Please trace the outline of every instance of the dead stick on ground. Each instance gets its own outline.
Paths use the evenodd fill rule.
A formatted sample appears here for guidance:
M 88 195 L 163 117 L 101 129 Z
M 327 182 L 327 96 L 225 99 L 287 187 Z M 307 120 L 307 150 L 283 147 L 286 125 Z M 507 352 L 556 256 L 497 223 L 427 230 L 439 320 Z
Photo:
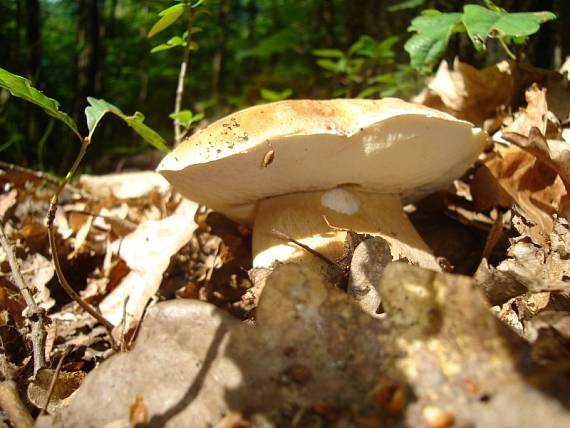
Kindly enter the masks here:
M 6 254 L 13 276 L 14 281 L 25 301 L 28 308 L 27 316 L 30 320 L 32 329 L 31 338 L 33 348 L 34 368 L 34 375 L 43 367 L 46 365 L 45 358 L 45 342 L 47 333 L 44 327 L 44 312 L 36 303 L 30 290 L 26 284 L 20 270 L 19 265 L 12 247 L 9 243 L 4 231 L 3 224 L 0 223 L 0 242 Z
M 18 393 L 16 383 L 10 379 L 6 381 L 0 382 L 0 406 L 6 414 L 11 424 L 15 428 L 34 428 L 34 421 L 25 405 L 23 403 Z
M 275 236 L 283 240 L 288 241 L 296 245 L 324 261 L 326 263 L 330 265 L 336 266 L 336 263 L 324 255 L 303 243 L 280 231 L 273 229 L 272 231 Z
M 52 378 L 50 383 L 45 402 L 40 412 L 40 416 L 46 413 L 51 397 L 55 388 L 56 383 L 63 364 L 64 360 L 71 351 L 71 347 L 67 347 L 64 351 L 59 360 Z
M 93 307 L 84 301 L 80 296 L 69 284 L 66 279 L 60 264 L 57 249 L 53 227 L 54 220 L 57 207 L 57 198 L 53 197 L 51 202 L 47 218 L 48 237 L 54 266 L 58 279 L 62 287 L 73 300 L 88 313 L 104 326 L 107 331 L 111 344 L 114 349 L 118 349 L 112 333 L 114 325 Z

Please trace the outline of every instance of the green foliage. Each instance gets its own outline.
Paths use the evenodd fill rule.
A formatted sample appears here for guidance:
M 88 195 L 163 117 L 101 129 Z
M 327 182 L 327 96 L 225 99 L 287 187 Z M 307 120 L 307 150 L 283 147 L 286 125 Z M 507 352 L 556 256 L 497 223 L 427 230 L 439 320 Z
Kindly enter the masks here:
M 546 11 L 540 12 L 510 13 L 505 10 L 494 5 L 490 0 L 485 0 L 485 7 L 471 4 L 465 5 L 462 13 L 444 13 L 434 10 L 423 11 L 421 16 L 414 18 L 408 30 L 416 33 L 405 43 L 405 49 L 410 55 L 411 65 L 417 69 L 424 70 L 431 68 L 441 60 L 451 36 L 459 32 L 466 32 L 477 51 L 485 51 L 487 39 L 491 38 L 498 39 L 511 59 L 516 57 L 508 46 L 521 46 L 526 44 L 528 37 L 534 34 L 540 29 L 540 25 L 556 18 L 555 14 Z
M 403 10 L 415 8 L 421 6 L 425 3 L 425 0 L 405 0 L 398 3 L 388 6 L 387 10 L 390 12 L 395 12 Z
M 29 80 L 11 73 L 0 67 L 0 86 L 8 90 L 12 95 L 23 99 L 40 107 L 49 115 L 59 120 L 68 126 L 81 140 L 81 136 L 74 120 L 64 112 L 59 110 L 59 102 L 46 96 L 41 92 L 32 86 Z
M 193 3 L 192 1 L 188 0 L 175 0 L 178 4 L 172 6 L 165 9 L 158 13 L 158 15 L 160 18 L 151 28 L 147 36 L 150 38 L 161 32 L 176 22 L 184 13 L 188 9 L 192 9 L 197 7 L 204 2 L 203 0 L 199 0 Z
M 398 37 L 393 36 L 380 41 L 366 35 L 361 37 L 345 52 L 338 49 L 319 49 L 313 50 L 313 54 L 318 57 L 317 65 L 327 71 L 332 76 L 338 79 L 341 87 L 333 93 L 333 96 L 356 96 L 362 98 L 377 96 L 388 96 L 404 92 L 410 88 L 409 78 L 413 73 L 410 67 L 403 66 L 395 63 L 393 47 L 398 41 Z
M 299 36 L 286 27 L 285 29 L 281 29 L 274 33 L 266 37 L 253 47 L 245 50 L 240 53 L 240 59 L 245 59 L 249 57 L 253 57 L 265 59 L 275 54 L 282 53 L 290 50 L 299 43 Z
M 513 13 L 509 13 L 499 8 L 493 9 L 475 5 L 466 5 L 464 8 L 463 23 L 470 38 L 477 50 L 481 51 L 485 50 L 485 43 L 488 37 L 493 37 L 501 39 L 508 43 L 521 44 L 525 43 L 527 37 L 537 32 L 542 24 L 557 17 L 551 12 Z
M 287 88 L 281 91 L 274 91 L 270 89 L 266 88 L 261 88 L 260 93 L 261 99 L 265 102 L 274 102 L 284 100 L 288 98 L 292 95 L 293 89 Z
M 405 49 L 410 55 L 412 66 L 421 69 L 426 66 L 430 67 L 438 63 L 444 53 L 451 35 L 463 29 L 461 24 L 462 14 L 456 13 L 443 14 L 436 11 L 429 10 L 423 12 L 424 15 L 416 18 L 412 21 L 408 30 L 413 31 L 417 33 L 408 40 L 405 45 Z
M 151 49 L 150 53 L 155 53 L 171 49 L 177 47 L 185 47 L 187 43 L 188 35 L 187 31 L 181 36 L 176 36 L 172 37 L 166 42 L 158 45 Z M 191 41 L 189 48 L 191 50 L 197 50 L 198 46 L 196 42 Z M 201 31 L 201 29 L 197 27 L 194 27 L 191 32 L 193 34 Z
M 195 114 L 189 110 L 183 110 L 175 114 L 174 112 L 168 116 L 172 119 L 177 119 L 182 126 L 187 130 L 199 122 L 204 118 L 204 113 L 199 113 Z
M 170 26 L 180 18 L 184 12 L 185 8 L 183 4 L 179 3 L 166 9 L 162 11 L 158 14 L 161 18 L 153 25 L 148 34 L 149 39 L 154 36 Z
M 144 114 L 137 112 L 131 116 L 127 116 L 118 108 L 105 100 L 88 97 L 87 100 L 89 105 L 85 110 L 85 114 L 90 138 L 91 138 L 98 124 L 105 114 L 111 113 L 120 118 L 147 142 L 159 150 L 166 152 L 169 151 L 163 138 L 151 128 L 144 124 Z
M 10 91 L 11 94 L 39 106 L 49 115 L 59 120 L 68 126 L 82 142 L 83 138 L 79 132 L 75 121 L 65 113 L 59 110 L 59 103 L 55 100 L 44 95 L 32 86 L 29 80 L 11 73 L 4 69 L 0 68 L 0 86 Z M 158 149 L 168 151 L 165 142 L 159 134 L 144 124 L 144 115 L 138 111 L 132 116 L 126 116 L 120 109 L 104 100 L 88 97 L 89 107 L 85 108 L 85 113 L 89 134 L 88 136 L 90 140 L 99 122 L 106 113 L 112 113 L 124 120 L 130 127 L 146 141 Z

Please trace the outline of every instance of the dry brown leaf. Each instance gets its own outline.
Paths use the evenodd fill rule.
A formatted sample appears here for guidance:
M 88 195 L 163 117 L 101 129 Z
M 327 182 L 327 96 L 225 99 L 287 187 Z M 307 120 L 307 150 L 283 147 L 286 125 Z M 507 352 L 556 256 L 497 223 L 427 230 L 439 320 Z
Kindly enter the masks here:
M 497 269 L 503 272 L 507 272 L 530 291 L 537 292 L 548 290 L 570 290 L 570 260 L 568 259 L 570 246 L 570 227 L 567 220 L 560 218 L 556 219 L 551 233 L 546 244 L 538 245 L 531 240 L 532 228 L 520 216 L 513 217 L 513 223 L 518 230 L 521 236 L 515 239 L 508 251 L 509 258 L 500 263 Z
M 101 302 L 100 309 L 104 316 L 117 326 L 123 318 L 123 313 L 126 308 L 124 324 L 127 330 L 135 326 L 142 315 L 145 307 L 150 298 L 155 294 L 162 281 L 162 277 L 170 262 L 171 257 L 184 245 L 190 240 L 197 226 L 193 219 L 198 205 L 192 201 L 184 200 L 172 215 L 162 220 L 143 222 L 134 232 L 122 240 L 115 242 L 115 253 L 119 254 L 129 267 L 130 271 L 122 280 L 120 284 Z
M 457 117 L 480 125 L 486 119 L 493 116 L 499 106 L 509 103 L 513 87 L 513 81 L 508 63 L 504 62 L 479 70 L 468 64 L 461 62 L 455 58 L 452 71 L 446 61 L 442 61 L 434 78 L 428 85 L 429 90 L 440 98 L 444 106 Z
M 81 371 L 73 372 L 59 371 L 57 379 L 47 409 L 48 413 L 54 413 L 69 404 L 72 395 L 79 387 L 85 377 L 86 373 Z M 48 369 L 42 369 L 37 374 L 34 380 L 27 386 L 27 398 L 38 408 L 43 408 L 47 398 L 47 394 L 56 370 Z
M 536 127 L 548 138 L 560 138 L 560 124 L 557 118 L 553 114 L 549 114 L 549 106 L 547 102 L 547 92 L 546 88 L 541 88 L 535 83 L 525 91 L 525 97 L 527 104 L 526 108 L 519 110 L 514 116 L 514 120 L 504 128 L 502 130 L 503 133 L 511 132 L 523 135 L 528 136 L 532 127 Z
M 493 157 L 477 170 L 473 180 L 471 189 L 475 206 L 478 210 L 485 211 L 494 206 L 510 207 L 512 201 L 518 205 L 526 217 L 538 227 L 534 238 L 539 240 L 539 233 L 546 237 L 552 230 L 553 220 L 552 215 L 565 209 L 568 196 L 567 190 L 561 178 L 551 169 L 524 150 L 514 146 L 506 147 L 496 145 L 497 156 Z

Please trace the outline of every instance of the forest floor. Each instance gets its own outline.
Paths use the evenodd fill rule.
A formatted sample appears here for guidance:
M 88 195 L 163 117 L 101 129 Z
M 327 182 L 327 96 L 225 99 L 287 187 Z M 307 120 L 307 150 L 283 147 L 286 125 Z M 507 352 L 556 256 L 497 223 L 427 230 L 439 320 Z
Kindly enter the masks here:
M 112 335 L 62 290 L 52 263 L 45 218 L 57 182 L 41 173 L 4 165 L 0 177 L 0 219 L 7 242 L 0 251 L 0 404 L 0 426 L 29 426 L 35 418 L 38 426 L 125 426 L 260 427 L 264 426 L 447 427 L 570 427 L 570 150 L 570 101 L 566 76 L 539 70 L 522 70 L 515 81 L 505 64 L 479 71 L 457 62 L 452 71 L 444 66 L 417 100 L 483 126 L 493 138 L 475 166 L 449 187 L 406 208 L 419 233 L 438 256 L 443 272 L 436 273 L 402 263 L 386 265 L 378 289 L 381 307 L 371 312 L 345 290 L 298 266 L 282 265 L 267 279 L 271 284 L 259 298 L 247 273 L 251 266 L 251 231 L 176 195 L 165 180 L 154 172 L 123 172 L 102 176 L 82 175 L 63 191 L 55 220 L 56 244 L 63 273 L 76 292 L 114 325 Z M 46 368 L 37 369 L 37 322 L 18 287 L 9 255 L 13 253 L 23 280 L 44 313 Z M 358 264 L 375 264 L 374 238 L 368 239 Z M 358 247 L 348 250 L 351 281 L 360 281 L 354 260 Z M 521 109 L 499 108 L 519 98 Z

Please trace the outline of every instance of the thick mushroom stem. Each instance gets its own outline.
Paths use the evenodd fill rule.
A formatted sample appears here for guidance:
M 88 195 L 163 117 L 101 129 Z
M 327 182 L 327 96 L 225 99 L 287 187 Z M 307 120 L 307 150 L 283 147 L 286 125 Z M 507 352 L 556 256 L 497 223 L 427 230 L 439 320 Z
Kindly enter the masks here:
M 343 187 L 325 191 L 316 191 L 278 196 L 259 201 L 253 232 L 253 268 L 269 268 L 275 262 L 299 262 L 316 266 L 323 266 L 325 262 L 293 243 L 284 241 L 282 236 L 276 236 L 275 231 L 280 232 L 306 245 L 332 260 L 342 255 L 347 230 L 380 236 L 389 242 L 393 259 L 405 258 L 410 262 L 434 270 L 441 269 L 427 245 L 418 234 L 404 212 L 398 195 L 367 193 L 348 187 Z

